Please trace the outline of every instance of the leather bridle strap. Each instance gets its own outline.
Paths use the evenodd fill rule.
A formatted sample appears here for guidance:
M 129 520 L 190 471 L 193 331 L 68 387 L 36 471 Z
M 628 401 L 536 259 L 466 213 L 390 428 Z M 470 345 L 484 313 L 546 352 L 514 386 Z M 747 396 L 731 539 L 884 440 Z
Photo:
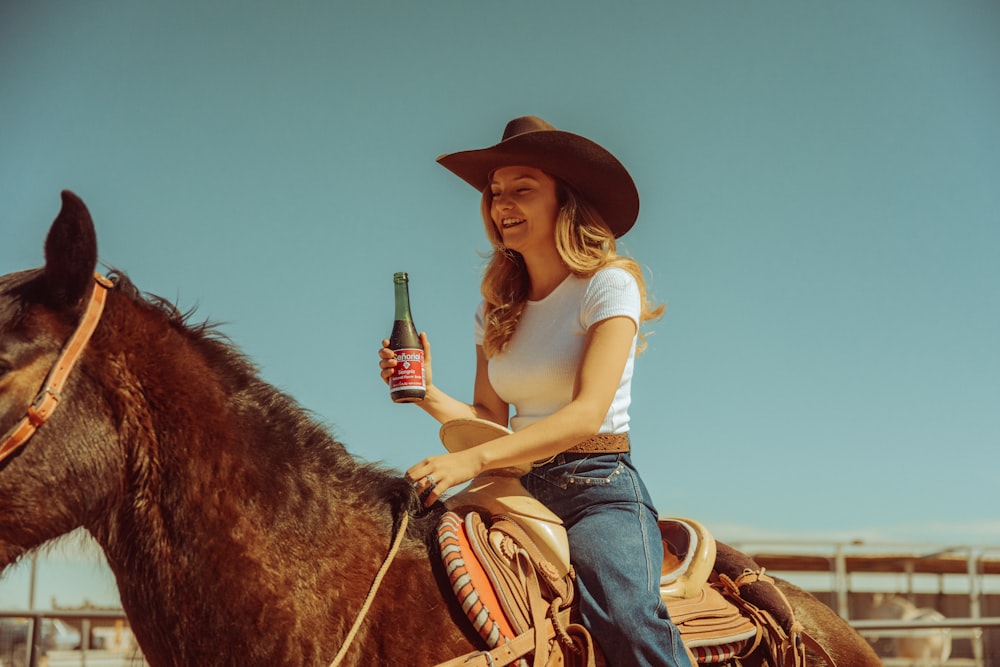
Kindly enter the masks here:
M 26 444 L 40 426 L 50 418 L 58 406 L 62 392 L 70 374 L 81 356 L 100 320 L 107 297 L 108 290 L 113 287 L 114 283 L 99 273 L 94 273 L 95 283 L 87 307 L 74 332 L 64 346 L 36 397 L 28 408 L 25 416 L 9 430 L 0 442 L 0 463 Z

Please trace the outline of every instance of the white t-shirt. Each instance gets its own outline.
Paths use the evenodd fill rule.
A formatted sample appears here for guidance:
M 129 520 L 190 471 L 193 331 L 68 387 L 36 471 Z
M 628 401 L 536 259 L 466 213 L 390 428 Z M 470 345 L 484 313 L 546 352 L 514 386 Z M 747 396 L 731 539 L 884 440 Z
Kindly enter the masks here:
M 628 316 L 640 325 L 641 301 L 638 286 L 633 276 L 621 268 L 604 268 L 588 279 L 571 275 L 541 301 L 528 301 L 515 332 L 504 351 L 490 358 L 488 369 L 490 382 L 501 399 L 515 407 L 510 425 L 514 432 L 546 417 L 570 403 L 587 331 L 593 324 L 615 316 Z M 636 347 L 634 340 L 614 398 L 599 433 L 623 433 L 629 430 L 630 387 Z M 475 343 L 480 346 L 483 340 L 485 303 L 480 303 L 475 316 Z

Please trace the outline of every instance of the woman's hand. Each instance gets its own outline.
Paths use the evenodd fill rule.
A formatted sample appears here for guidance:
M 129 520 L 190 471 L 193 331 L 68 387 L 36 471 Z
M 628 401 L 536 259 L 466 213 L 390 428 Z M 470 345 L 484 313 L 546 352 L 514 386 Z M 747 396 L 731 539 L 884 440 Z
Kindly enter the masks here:
M 471 480 L 482 471 L 476 447 L 462 451 L 434 456 L 424 459 L 407 470 L 406 475 L 418 493 L 425 507 L 429 507 L 440 498 L 442 494 L 450 488 Z
M 389 384 L 389 380 L 395 371 L 395 367 L 397 363 L 395 353 L 389 347 L 389 339 L 382 339 L 382 348 L 378 351 L 380 372 L 381 377 L 386 384 Z M 432 375 L 431 368 L 431 347 L 426 333 L 420 332 L 419 337 L 424 353 L 424 361 L 423 368 L 426 387 L 429 388 L 432 384 L 431 379 Z

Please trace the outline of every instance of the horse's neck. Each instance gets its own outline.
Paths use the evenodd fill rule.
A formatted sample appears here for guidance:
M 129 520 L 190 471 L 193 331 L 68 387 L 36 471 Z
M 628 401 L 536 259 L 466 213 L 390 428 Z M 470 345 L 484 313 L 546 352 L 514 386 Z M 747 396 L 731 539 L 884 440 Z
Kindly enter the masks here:
M 92 357 L 108 361 L 91 369 L 104 393 L 96 398 L 106 415 L 108 481 L 97 500 L 101 510 L 88 513 L 84 521 L 104 549 L 119 586 L 122 602 L 143 651 L 151 665 L 326 665 L 337 652 L 390 545 L 394 520 L 414 495 L 404 479 L 355 460 L 288 397 L 259 382 L 249 364 L 224 343 L 205 340 L 173 320 L 167 327 L 151 308 L 129 308 L 117 297 L 109 307 L 107 329 L 127 334 L 100 338 Z M 430 526 L 418 519 L 384 580 L 382 590 L 359 637 L 357 664 L 434 664 L 471 648 L 437 585 L 446 578 L 439 566 L 434 578 L 426 540 Z M 421 614 L 400 614 L 397 599 L 385 590 L 420 605 Z M 412 644 L 412 637 L 425 635 L 431 628 L 436 642 Z
M 294 471 L 278 466 L 268 473 L 257 464 L 250 467 L 232 455 L 214 457 L 211 470 L 181 469 L 171 482 L 188 488 L 184 491 L 164 491 L 154 506 L 132 510 L 131 533 L 144 536 L 128 545 L 121 544 L 112 559 L 123 601 L 144 651 L 177 657 L 175 664 L 205 664 L 205 657 L 229 652 L 238 656 L 241 645 L 254 645 L 309 628 L 303 641 L 328 642 L 336 638 L 340 620 L 329 604 L 334 597 L 347 608 L 354 608 L 354 594 L 344 591 L 344 579 L 352 572 L 374 573 L 388 543 L 392 516 L 386 503 L 375 503 L 363 493 L 343 491 L 336 475 L 315 470 Z M 177 655 L 182 646 L 190 655 Z
M 312 610 L 326 609 L 325 595 L 339 587 L 344 572 L 380 561 L 393 521 L 390 505 L 378 495 L 390 477 L 360 464 L 289 399 L 253 378 L 215 378 L 203 376 L 184 379 L 167 361 L 159 378 L 135 378 L 144 391 L 136 393 L 123 421 L 131 431 L 119 434 L 130 449 L 127 491 L 111 519 L 92 531 L 103 545 L 119 583 L 123 604 L 140 625 L 148 623 L 146 643 L 162 644 L 181 640 L 182 633 L 222 631 L 234 617 L 251 617 L 272 606 L 294 609 L 295 615 L 308 616 Z M 206 599 L 225 600 L 225 618 L 214 618 L 218 605 L 205 605 Z M 171 398 L 154 407 L 152 401 L 160 391 Z M 225 387 L 243 385 L 231 396 Z

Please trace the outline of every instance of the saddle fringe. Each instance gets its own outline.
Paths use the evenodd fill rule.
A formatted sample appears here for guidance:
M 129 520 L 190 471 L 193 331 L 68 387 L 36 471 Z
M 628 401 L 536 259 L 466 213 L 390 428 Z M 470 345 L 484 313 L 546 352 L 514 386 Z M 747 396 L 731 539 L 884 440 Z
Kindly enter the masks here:
M 532 654 L 531 667 L 595 667 L 595 654 L 592 638 L 587 630 L 571 620 L 571 607 L 574 597 L 574 574 L 572 570 L 560 578 L 555 567 L 545 559 L 529 537 L 514 521 L 502 516 L 493 517 L 491 525 L 487 526 L 478 513 L 470 513 L 464 522 L 469 543 L 495 589 L 505 617 L 517 635 L 489 650 L 474 652 L 440 663 L 436 667 L 502 667 L 516 663 L 520 667 L 527 667 L 525 656 Z
M 505 667 L 519 661 L 524 663 L 523 657 L 535 650 L 537 642 L 535 628 L 493 649 L 468 653 L 438 664 L 434 667 Z M 544 667 L 596 667 L 594 646 L 590 634 L 580 624 L 566 623 L 564 630 L 577 649 L 564 651 L 556 647 L 551 653 L 543 655 L 540 662 L 537 654 L 533 665 L 540 665 Z M 549 645 L 562 642 L 557 637 L 557 632 L 551 619 L 546 619 L 542 636 Z M 568 610 L 559 613 L 562 621 L 568 619 Z
M 774 580 L 761 570 L 746 570 L 734 580 L 725 574 L 717 574 L 717 581 L 711 584 L 738 608 L 758 629 L 755 639 L 738 658 L 747 658 L 763 646 L 769 664 L 784 667 L 805 667 L 806 663 L 805 644 L 802 637 L 803 631 L 801 624 L 793 620 L 787 630 L 770 612 L 757 606 L 742 596 L 739 590 L 750 583 L 763 582 L 769 584 L 780 597 L 791 607 L 780 590 L 773 586 Z M 835 667 L 831 661 L 831 667 Z

